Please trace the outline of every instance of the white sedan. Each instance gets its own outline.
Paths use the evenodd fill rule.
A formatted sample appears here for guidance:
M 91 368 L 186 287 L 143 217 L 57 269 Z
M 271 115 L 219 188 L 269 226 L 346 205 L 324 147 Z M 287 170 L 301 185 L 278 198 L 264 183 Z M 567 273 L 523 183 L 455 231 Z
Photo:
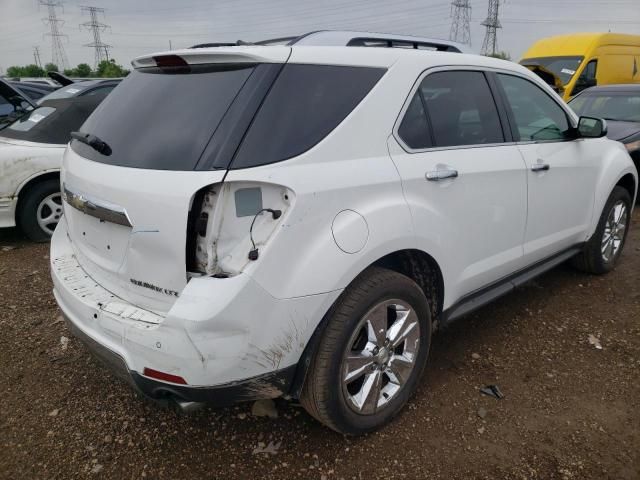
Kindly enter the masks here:
M 65 99 L 47 100 L 21 118 L 0 131 L 0 228 L 18 226 L 33 241 L 45 241 L 50 238 L 62 214 L 59 174 L 63 155 L 71 131 L 77 130 L 107 94 L 105 94 L 99 95 Z

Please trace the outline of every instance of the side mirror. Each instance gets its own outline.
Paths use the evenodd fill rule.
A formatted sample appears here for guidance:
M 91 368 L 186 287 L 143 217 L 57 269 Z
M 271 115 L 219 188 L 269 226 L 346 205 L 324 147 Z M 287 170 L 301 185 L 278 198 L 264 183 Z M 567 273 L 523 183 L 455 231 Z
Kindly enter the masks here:
M 580 137 L 585 138 L 600 138 L 606 136 L 608 132 L 606 121 L 603 119 L 584 116 L 580 116 L 578 124 L 578 132 Z

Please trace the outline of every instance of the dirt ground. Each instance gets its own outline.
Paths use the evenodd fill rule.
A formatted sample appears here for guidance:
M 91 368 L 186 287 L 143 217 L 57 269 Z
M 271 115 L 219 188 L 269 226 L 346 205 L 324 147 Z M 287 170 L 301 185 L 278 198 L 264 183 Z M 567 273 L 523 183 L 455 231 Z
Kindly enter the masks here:
M 222 410 L 204 410 L 187 417 L 137 399 L 127 386 L 112 378 L 73 337 L 61 320 L 53 298 L 48 270 L 48 245 L 32 245 L 13 230 L 0 230 L 0 479 L 139 478 L 194 479 L 198 478 L 349 479 L 435 478 L 538 479 L 640 479 L 640 214 L 639 210 L 618 270 L 604 277 L 585 276 L 564 265 L 435 336 L 430 362 L 417 393 L 403 413 L 386 429 L 359 439 L 342 437 L 316 423 L 297 404 L 277 402 L 278 418 L 253 417 L 250 404 Z M 500 400 L 479 394 L 479 387 L 496 383 L 506 397 Z M 589 334 L 600 339 L 602 350 L 589 343 Z

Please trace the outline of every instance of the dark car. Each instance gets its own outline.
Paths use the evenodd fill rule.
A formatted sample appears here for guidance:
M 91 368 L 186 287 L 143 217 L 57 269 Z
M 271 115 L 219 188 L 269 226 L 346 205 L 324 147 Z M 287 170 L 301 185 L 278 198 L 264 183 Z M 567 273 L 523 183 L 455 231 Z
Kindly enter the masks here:
M 640 171 L 640 84 L 630 84 L 628 85 L 612 85 L 593 87 L 585 90 L 573 98 L 569 103 L 571 107 L 578 115 L 607 119 L 608 131 L 607 136 L 624 144 Z
M 79 81 L 69 84 L 58 89 L 41 98 L 36 102 L 39 104 L 48 100 L 58 99 L 103 94 L 105 95 L 115 88 L 121 81 L 121 79 L 100 79 Z
M 31 100 L 36 101 L 52 92 L 57 90 L 60 86 L 54 86 L 43 83 L 30 82 L 20 81 L 10 81 L 9 83 L 14 87 L 19 89 L 22 92 L 28 96 Z
M 35 101 L 27 92 L 19 82 L 11 82 L 0 79 L 0 129 L 12 122 L 23 114 L 36 108 Z

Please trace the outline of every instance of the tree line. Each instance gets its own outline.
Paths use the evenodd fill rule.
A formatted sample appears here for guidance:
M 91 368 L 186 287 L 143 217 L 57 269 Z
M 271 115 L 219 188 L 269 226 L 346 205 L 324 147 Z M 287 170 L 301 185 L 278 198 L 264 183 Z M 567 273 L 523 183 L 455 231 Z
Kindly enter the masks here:
M 114 78 L 126 76 L 129 72 L 113 60 L 104 60 L 99 63 L 97 68 L 94 71 L 87 63 L 79 63 L 76 68 L 65 69 L 62 73 L 67 76 L 72 77 L 88 78 L 92 77 L 101 78 Z M 48 63 L 42 68 L 34 64 L 23 66 L 12 66 L 7 69 L 6 75 L 11 78 L 32 77 L 46 77 L 49 71 L 60 72 L 58 66 L 52 63 Z

